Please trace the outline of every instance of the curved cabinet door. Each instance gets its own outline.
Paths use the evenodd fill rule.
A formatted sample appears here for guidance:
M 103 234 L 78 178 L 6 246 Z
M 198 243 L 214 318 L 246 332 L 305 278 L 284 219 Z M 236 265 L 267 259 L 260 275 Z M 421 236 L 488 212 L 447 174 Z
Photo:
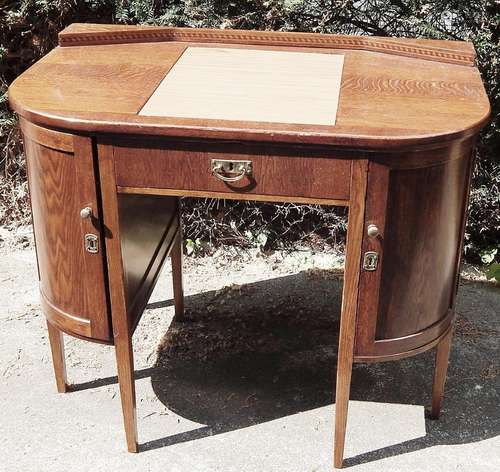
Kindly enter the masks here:
M 471 163 L 471 141 L 464 141 L 440 150 L 409 152 L 405 159 L 391 160 L 390 156 L 370 163 L 369 167 L 359 291 L 358 314 L 355 353 L 358 360 L 383 360 L 408 355 L 429 346 L 448 330 L 453 320 L 458 271 L 465 219 Z M 369 225 L 375 225 L 370 236 Z
M 94 169 L 94 159 L 91 139 L 45 129 L 23 121 L 22 128 L 28 167 L 28 173 L 39 274 L 41 299 L 44 312 L 50 322 L 67 333 L 100 341 L 111 341 L 111 336 L 104 280 L 104 250 L 102 242 Z M 80 211 L 87 207 L 92 208 L 92 216 L 81 218 Z M 90 240 L 91 252 L 87 248 L 86 237 Z

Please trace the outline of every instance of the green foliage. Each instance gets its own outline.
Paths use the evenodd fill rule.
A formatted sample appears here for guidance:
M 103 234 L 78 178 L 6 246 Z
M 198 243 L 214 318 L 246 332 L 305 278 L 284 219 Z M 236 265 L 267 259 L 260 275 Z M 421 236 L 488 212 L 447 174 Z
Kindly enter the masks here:
M 254 0 L 231 1 L 213 0 L 30 0 L 18 1 L 8 0 L 0 5 L 0 85 L 1 89 L 0 114 L 0 224 L 27 219 L 25 177 L 15 120 L 6 107 L 5 86 L 33 62 L 55 45 L 57 32 L 70 22 L 116 22 L 130 24 L 138 23 L 177 26 L 301 31 L 464 40 L 472 41 L 477 51 L 479 68 L 492 106 L 492 122 L 483 131 L 479 141 L 470 202 L 470 214 L 466 232 L 465 251 L 469 259 L 478 262 L 482 250 L 498 246 L 500 235 L 500 95 L 499 67 L 500 5 L 497 0 L 441 0 L 429 1 L 409 0 Z M 216 239 L 226 242 L 249 245 L 263 245 L 255 238 L 265 239 L 265 247 L 274 247 L 318 237 L 333 241 L 346 229 L 343 214 L 319 207 L 232 202 L 196 201 L 187 200 L 184 205 L 187 236 L 191 241 Z M 293 230 L 284 231 L 291 223 Z
M 497 247 L 493 247 L 485 249 L 480 252 L 480 258 L 482 263 L 487 265 L 486 270 L 486 276 L 488 280 L 493 279 L 500 283 L 500 264 L 494 262 L 499 252 L 500 245 Z
M 494 263 L 490 265 L 486 274 L 487 279 L 494 279 L 498 282 L 500 282 L 500 264 L 498 263 Z
M 25 0 L 21 1 L 7 0 L 0 4 L 0 211 L 0 224 L 8 225 L 25 224 L 29 221 L 30 215 L 25 166 L 21 144 L 21 138 L 15 116 L 9 111 L 7 101 L 7 90 L 8 84 L 40 57 L 45 54 L 57 44 L 57 33 L 68 24 L 75 21 L 112 21 L 113 5 L 112 0 Z
M 485 250 L 481 251 L 480 255 L 481 257 L 481 261 L 485 264 L 489 264 L 493 262 L 498 252 L 498 248 L 492 248 Z
M 185 241 L 185 245 L 187 256 L 201 252 L 202 247 L 202 243 L 200 239 L 197 239 L 193 240 L 189 238 L 188 237 Z

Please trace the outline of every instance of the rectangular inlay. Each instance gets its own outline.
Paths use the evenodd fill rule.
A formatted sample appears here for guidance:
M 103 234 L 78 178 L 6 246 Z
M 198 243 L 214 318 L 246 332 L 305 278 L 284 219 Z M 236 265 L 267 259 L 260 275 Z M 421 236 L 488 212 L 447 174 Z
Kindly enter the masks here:
M 333 54 L 221 48 L 188 47 L 140 111 L 139 115 L 244 121 L 287 123 L 317 125 L 335 125 L 344 56 Z

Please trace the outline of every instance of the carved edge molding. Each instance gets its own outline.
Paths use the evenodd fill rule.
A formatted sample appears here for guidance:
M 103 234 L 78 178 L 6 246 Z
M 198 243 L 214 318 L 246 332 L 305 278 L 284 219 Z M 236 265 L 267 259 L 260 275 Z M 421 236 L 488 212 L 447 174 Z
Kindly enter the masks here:
M 59 43 L 60 47 L 147 42 L 170 42 L 174 41 L 187 42 L 242 44 L 322 48 L 363 50 L 460 65 L 475 66 L 475 55 L 473 51 L 469 52 L 432 46 L 422 46 L 397 38 L 386 38 L 362 36 L 335 35 L 314 33 L 294 33 L 241 30 L 224 30 L 185 28 L 142 27 L 119 27 L 108 29 L 104 27 L 99 30 L 99 25 L 95 25 L 95 30 L 88 29 L 89 25 L 82 25 L 82 30 L 78 31 L 78 26 L 74 25 L 59 33 Z

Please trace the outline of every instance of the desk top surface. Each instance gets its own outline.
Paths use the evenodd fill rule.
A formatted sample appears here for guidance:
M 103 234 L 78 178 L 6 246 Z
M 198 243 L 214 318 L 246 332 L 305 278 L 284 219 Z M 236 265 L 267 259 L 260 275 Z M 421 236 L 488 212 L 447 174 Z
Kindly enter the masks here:
M 9 88 L 10 104 L 20 115 L 37 124 L 84 132 L 141 134 L 201 138 L 236 139 L 333 145 L 373 149 L 431 144 L 475 134 L 488 119 L 490 107 L 478 71 L 474 65 L 475 54 L 472 45 L 464 42 L 291 33 L 73 24 L 59 34 L 60 45 L 22 74 Z M 207 113 L 208 107 L 200 107 L 199 116 L 183 116 L 179 111 L 162 116 L 141 112 L 185 52 L 200 47 L 214 51 L 222 48 L 255 51 L 257 64 L 266 51 L 302 53 L 298 55 L 289 54 L 291 65 L 306 58 L 302 78 L 294 82 L 290 97 L 297 97 L 296 107 L 288 99 L 271 103 L 275 114 L 255 113 L 244 119 L 231 112 Z M 331 76 L 331 85 L 314 83 L 315 63 L 308 60 L 320 54 L 342 56 L 340 93 L 335 89 L 335 72 Z M 270 96 L 291 85 L 289 74 L 280 76 L 281 67 L 276 67 L 273 80 L 257 84 L 252 79 L 255 110 L 263 110 L 266 104 L 257 102 L 259 85 Z M 296 110 L 315 100 L 319 111 L 302 120 Z M 203 97 L 199 82 L 193 85 L 192 97 Z M 280 108 L 288 110 L 289 122 L 279 116 Z M 330 125 L 324 118 L 325 110 L 334 114 Z M 315 91 L 306 84 L 300 85 L 309 76 Z M 221 108 L 232 102 L 220 100 Z M 221 81 L 228 72 L 220 71 Z

